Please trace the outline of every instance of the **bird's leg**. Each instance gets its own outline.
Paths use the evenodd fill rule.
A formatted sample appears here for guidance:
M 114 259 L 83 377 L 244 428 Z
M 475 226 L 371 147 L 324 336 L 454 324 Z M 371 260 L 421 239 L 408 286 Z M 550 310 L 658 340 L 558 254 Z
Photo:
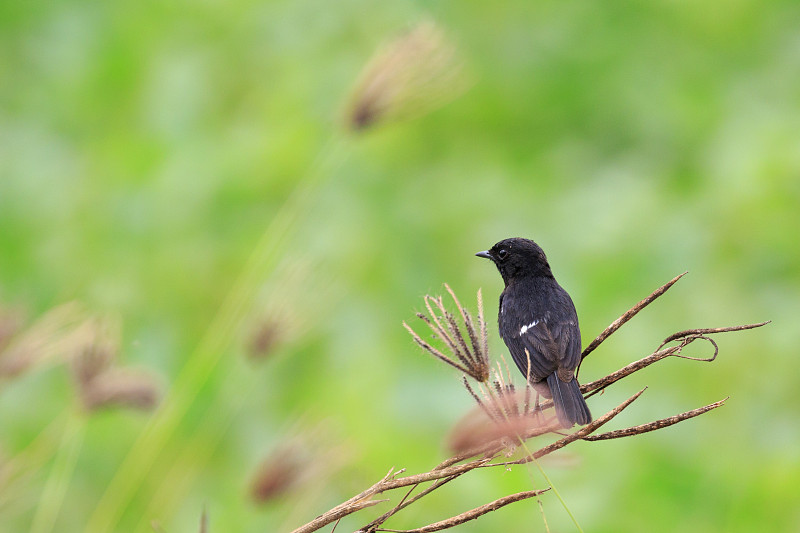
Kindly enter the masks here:
M 534 391 L 536 395 L 535 398 L 533 410 L 534 417 L 537 423 L 539 422 L 539 418 L 544 415 L 543 414 L 540 403 L 540 395 L 538 391 Z

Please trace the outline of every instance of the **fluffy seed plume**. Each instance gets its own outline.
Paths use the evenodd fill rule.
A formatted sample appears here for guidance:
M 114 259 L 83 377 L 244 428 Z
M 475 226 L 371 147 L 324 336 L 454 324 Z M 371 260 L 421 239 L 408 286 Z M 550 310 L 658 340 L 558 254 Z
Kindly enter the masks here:
M 417 344 L 440 360 L 482 383 L 488 381 L 490 373 L 488 351 L 487 331 L 484 317 L 481 290 L 477 294 L 478 308 L 477 329 L 473 319 L 460 303 L 451 288 L 445 283 L 446 289 L 454 301 L 461 319 L 461 324 L 452 313 L 448 311 L 441 296 L 425 295 L 424 300 L 428 314 L 418 312 L 417 316 L 428 325 L 434 336 L 444 344 L 444 350 L 450 352 L 450 356 L 424 340 L 406 322 L 402 323 L 412 336 Z
M 552 431 L 557 425 L 553 416 L 546 416 L 535 405 L 531 407 L 527 391 L 515 391 L 512 387 L 508 387 L 501 393 L 481 391 L 483 398 L 479 400 L 477 395 L 472 391 L 473 397 L 480 402 L 479 409 L 472 411 L 463 417 L 452 429 L 447 438 L 447 446 L 450 451 L 456 454 L 476 455 L 485 447 L 498 441 L 503 441 L 509 450 L 513 450 L 521 440 Z
M 470 84 L 464 71 L 463 62 L 454 46 L 436 24 L 430 21 L 424 21 L 389 43 L 376 53 L 363 70 L 349 100 L 346 112 L 346 124 L 350 130 L 361 131 L 382 122 L 423 115 L 443 105 L 461 94 Z
M 501 439 L 511 452 L 521 440 L 553 431 L 558 428 L 551 404 L 545 409 L 539 402 L 540 395 L 529 384 L 522 390 L 518 390 L 513 383 L 510 371 L 505 359 L 501 357 L 503 365 L 499 361 L 492 371 L 493 378 L 489 381 L 477 384 L 477 390 L 473 388 L 465 377 L 463 381 L 464 386 L 475 401 L 479 409 L 478 413 L 473 412 L 464 417 L 452 430 L 448 439 L 448 447 L 453 452 L 463 454 L 469 451 L 478 452 L 485 446 Z

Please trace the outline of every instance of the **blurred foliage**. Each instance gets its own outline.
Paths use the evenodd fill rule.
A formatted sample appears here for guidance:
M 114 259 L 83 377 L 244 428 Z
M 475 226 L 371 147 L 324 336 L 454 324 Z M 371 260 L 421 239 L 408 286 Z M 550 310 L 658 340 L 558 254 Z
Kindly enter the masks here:
M 635 439 L 575 446 L 569 468 L 555 461 L 543 465 L 586 531 L 787 531 L 800 529 L 799 391 L 795 376 L 800 294 L 800 5 L 795 1 L 671 2 L 363 2 L 277 1 L 100 3 L 32 1 L 0 3 L 0 293 L 3 308 L 40 316 L 61 303 L 77 299 L 93 313 L 121 318 L 123 359 L 161 375 L 168 391 L 162 413 L 181 403 L 165 441 L 154 446 L 153 466 L 138 471 L 130 496 L 119 497 L 114 530 L 196 531 L 205 505 L 211 531 L 281 531 L 305 522 L 395 468 L 427 469 L 443 456 L 442 439 L 471 404 L 454 373 L 420 354 L 400 324 L 422 306 L 421 297 L 448 282 L 462 298 L 482 286 L 491 318 L 502 283 L 495 270 L 472 254 L 509 235 L 535 238 L 547 252 L 557 277 L 576 301 L 585 343 L 632 304 L 684 269 L 691 274 L 594 353 L 580 375 L 590 379 L 646 354 L 675 330 L 774 320 L 767 328 L 720 337 L 721 357 L 710 366 L 670 360 L 589 402 L 598 414 L 646 383 L 651 388 L 617 423 L 621 427 L 676 413 L 732 395 L 725 407 L 694 421 Z M 4 531 L 45 530 L 42 494 L 63 460 L 75 460 L 52 530 L 79 532 L 108 500 L 111 481 L 154 415 L 125 411 L 80 415 L 80 401 L 63 364 L 0 383 L 0 522 Z M 434 21 L 457 47 L 474 85 L 454 101 L 413 120 L 386 122 L 352 135 L 341 123 L 348 96 L 374 52 L 420 21 Z M 300 420 L 330 428 L 322 442 L 347 451 L 347 465 L 297 494 L 258 507 L 248 497 L 248 484 L 263 458 L 279 446 Z M 192 361 L 265 231 L 288 204 L 290 225 L 251 284 L 219 358 L 194 395 L 171 386 Z M 431 523 L 533 484 L 527 470 L 466 477 L 386 525 L 398 529 Z M 518 503 L 469 525 L 470 531 L 544 530 L 535 503 Z M 262 321 L 285 326 L 269 357 L 246 358 Z M 555 532 L 574 527 L 554 497 L 542 497 L 548 521 Z M 4 474 L 10 466 L 25 471 L 12 485 Z M 365 517 L 339 524 L 343 532 L 367 522 Z M 501 341 L 490 331 L 495 356 L 503 353 Z M 304 188 L 303 202 L 291 204 L 292 192 Z

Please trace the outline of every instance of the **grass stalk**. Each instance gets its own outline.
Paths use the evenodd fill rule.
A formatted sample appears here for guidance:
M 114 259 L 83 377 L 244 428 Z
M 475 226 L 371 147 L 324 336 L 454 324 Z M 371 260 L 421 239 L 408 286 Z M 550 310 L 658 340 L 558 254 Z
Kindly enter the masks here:
M 65 428 L 52 468 L 44 486 L 32 523 L 30 533 L 48 533 L 52 532 L 61 509 L 83 442 L 87 419 L 74 412 Z
M 199 393 L 214 371 L 250 307 L 258 286 L 275 269 L 286 243 L 299 221 L 307 212 L 320 185 L 341 162 L 345 154 L 346 138 L 337 134 L 322 150 L 309 171 L 278 211 L 266 228 L 238 279 L 229 292 L 203 338 L 187 361 L 161 405 L 131 448 L 106 489 L 87 524 L 86 531 L 90 533 L 102 533 L 116 530 L 120 519 L 161 454 L 168 446 L 170 440 Z
M 534 462 L 548 485 L 552 490 L 571 519 L 579 532 L 584 533 L 580 525 L 564 499 L 561 495 L 527 445 L 523 435 L 518 434 L 517 438 L 528 456 L 532 458 L 532 462 Z M 539 499 L 540 510 L 546 530 L 549 531 L 543 507 Z M 486 387 L 493 400 L 498 402 L 502 400 L 495 396 L 492 387 Z M 500 410 L 508 422 L 508 416 L 505 410 L 501 409 Z M 535 490 L 535 484 L 532 480 L 533 487 Z M 525 384 L 529 387 L 531 385 Z

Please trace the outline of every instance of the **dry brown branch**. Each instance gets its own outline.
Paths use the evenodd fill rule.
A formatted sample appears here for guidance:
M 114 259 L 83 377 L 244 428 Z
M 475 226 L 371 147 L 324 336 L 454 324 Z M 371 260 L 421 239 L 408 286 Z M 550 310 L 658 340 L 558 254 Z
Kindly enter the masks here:
M 410 530 L 378 529 L 374 531 L 381 531 L 399 533 L 430 533 L 446 529 L 451 528 L 477 518 L 487 513 L 498 509 L 511 503 L 534 497 L 535 497 L 551 489 L 548 488 L 539 490 L 527 491 L 514 494 L 501 498 L 489 503 L 445 520 L 434 523 L 417 529 Z
M 464 473 L 464 472 L 446 478 L 440 479 L 431 484 L 430 486 L 413 497 L 409 498 L 410 494 L 418 485 L 413 485 L 404 498 L 392 509 L 388 511 L 360 530 L 368 533 L 374 531 L 389 518 L 404 508 L 445 484 L 455 479 Z
M 654 363 L 672 355 L 678 351 L 678 347 L 673 347 L 655 352 L 618 370 L 599 379 L 581 386 L 581 392 L 588 398 L 593 394 L 602 390 L 612 384 Z
M 638 303 L 613 322 L 584 349 L 581 356 L 582 360 L 598 347 L 602 342 L 647 306 L 673 286 L 676 282 L 689 272 L 684 272 L 671 280 L 656 290 L 647 297 Z
M 723 405 L 728 398 L 727 398 L 699 408 L 666 418 L 649 423 L 614 431 L 604 433 L 597 435 L 587 435 L 583 440 L 593 441 L 606 440 L 636 435 L 664 428 L 690 418 L 698 416 Z
M 403 469 L 396 472 L 392 468 L 382 479 L 371 487 L 319 516 L 310 522 L 294 530 L 293 533 L 309 533 L 320 529 L 325 526 L 359 510 L 376 504 L 386 500 L 371 500 L 372 496 L 380 491 L 379 487 L 384 483 L 400 473 L 402 473 Z
M 377 488 L 376 493 L 382 492 L 434 480 L 445 478 L 450 476 L 464 473 L 486 464 L 493 457 L 487 457 L 460 465 L 455 465 L 438 470 L 433 470 L 428 472 L 389 480 L 383 482 Z
M 451 358 L 425 341 L 404 323 L 416 342 L 438 359 L 463 372 L 465 386 L 480 408 L 476 416 L 486 415 L 487 422 L 497 424 L 498 428 L 485 432 L 484 440 L 464 441 L 473 445 L 471 449 L 460 451 L 428 472 L 398 478 L 403 471 L 391 471 L 382 479 L 367 489 L 297 529 L 293 533 L 309 533 L 362 509 L 376 504 L 375 495 L 406 487 L 411 487 L 395 506 L 359 530 L 370 533 L 381 531 L 407 533 L 431 532 L 451 528 L 516 501 L 536 496 L 545 491 L 528 491 L 510 495 L 453 517 L 413 530 L 386 529 L 381 527 L 390 517 L 453 480 L 478 468 L 523 464 L 552 453 L 578 440 L 595 441 L 625 437 L 658 430 L 705 413 L 723 405 L 724 400 L 670 417 L 636 426 L 595 435 L 592 434 L 626 408 L 643 393 L 643 389 L 589 424 L 565 436 L 555 418 L 543 415 L 544 410 L 552 408 L 552 400 L 540 401 L 538 394 L 532 410 L 528 389 L 516 393 L 510 377 L 505 377 L 499 363 L 490 382 L 485 323 L 480 292 L 478 293 L 479 311 L 476 325 L 460 303 L 451 289 L 446 287 L 454 301 L 466 330 L 466 335 L 457 322 L 454 314 L 448 312 L 441 297 L 425 296 L 425 304 L 429 314 L 420 316 L 451 353 Z M 691 329 L 669 335 L 653 353 L 599 379 L 583 385 L 580 389 L 587 398 L 632 374 L 670 356 L 709 362 L 715 359 L 719 351 L 717 344 L 709 335 L 763 327 L 767 322 L 729 327 Z M 582 353 L 583 359 L 637 313 L 663 294 L 686 273 L 676 277 L 630 309 L 601 333 Z M 494 462 L 503 454 L 508 454 L 523 442 L 548 434 L 561 437 L 518 459 L 512 461 Z M 709 357 L 691 357 L 681 352 L 696 340 L 708 341 L 714 349 Z M 518 420 L 536 415 L 535 423 L 531 425 L 520 424 Z M 412 492 L 425 482 L 431 484 L 412 497 Z M 468 377 L 477 380 L 477 390 L 470 386 Z M 482 366 L 480 373 L 475 369 Z

